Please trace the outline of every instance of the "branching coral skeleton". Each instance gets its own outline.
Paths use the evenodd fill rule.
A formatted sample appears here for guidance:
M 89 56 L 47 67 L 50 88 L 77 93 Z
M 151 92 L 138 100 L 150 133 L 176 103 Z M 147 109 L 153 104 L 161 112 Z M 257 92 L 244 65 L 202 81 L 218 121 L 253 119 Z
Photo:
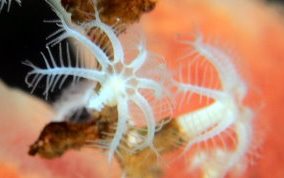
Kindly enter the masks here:
M 159 71 L 157 76 L 157 66 L 145 65 L 154 58 L 152 54 L 146 47 L 146 43 L 143 39 L 136 46 L 138 53 L 130 62 L 126 59 L 125 50 L 113 27 L 104 23 L 100 20 L 99 11 L 95 10 L 95 20 L 79 25 L 73 24 L 69 15 L 63 14 L 64 9 L 54 1 L 48 1 L 60 19 L 56 24 L 61 28 L 49 36 L 47 46 L 54 46 L 59 44 L 59 63 L 47 47 L 49 57 L 42 53 L 46 68 L 40 68 L 27 61 L 23 63 L 33 69 L 26 75 L 26 83 L 34 90 L 42 79 L 46 77 L 46 87 L 44 93 L 46 97 L 57 86 L 61 87 L 67 76 L 72 76 L 74 80 L 73 84 L 68 88 L 54 105 L 57 114 L 53 121 L 63 121 L 77 110 L 84 107 L 91 111 L 100 111 L 106 106 L 112 107 L 117 106 L 118 118 L 116 130 L 110 143 L 107 145 L 109 149 L 108 160 L 112 159 L 129 127 L 138 125 L 133 117 L 137 115 L 130 109 L 134 104 L 142 113 L 138 120 L 145 120 L 147 133 L 139 143 L 134 141 L 134 151 L 148 147 L 155 150 L 153 142 L 157 128 L 157 120 L 163 119 L 156 116 L 154 103 L 144 94 L 151 91 L 153 100 L 161 101 L 165 100 L 170 101 L 175 100 L 174 95 L 169 94 L 177 91 L 184 94 L 193 93 L 210 98 L 215 102 L 196 111 L 177 116 L 176 121 L 187 143 L 184 150 L 184 155 L 196 144 L 209 140 L 231 129 L 237 135 L 233 140 L 237 142 L 233 150 L 227 150 L 223 148 L 215 148 L 209 152 L 204 152 L 202 160 L 197 161 L 198 157 L 194 158 L 192 162 L 204 170 L 204 176 L 222 177 L 243 158 L 248 150 L 252 132 L 251 126 L 252 112 L 242 103 L 247 91 L 246 87 L 231 62 L 231 57 L 215 46 L 205 43 L 200 34 L 193 42 L 185 41 L 194 48 L 196 54 L 204 58 L 215 67 L 221 82 L 221 89 L 210 88 L 174 79 L 164 61 L 159 62 Z M 90 52 L 99 65 L 89 65 L 83 62 L 80 55 L 77 55 L 75 66 L 71 64 L 68 44 L 67 48 L 67 64 L 62 61 L 61 41 L 70 37 Z M 87 36 L 87 32 L 95 28 L 100 30 L 109 40 L 112 51 L 112 56 L 98 44 L 94 42 Z M 170 112 L 176 108 L 172 105 L 168 105 L 167 111 L 171 117 Z M 221 162 L 227 166 L 218 166 L 210 162 Z M 1 0 L 1 8 L 6 1 Z M 75 82 L 80 79 L 85 81 Z

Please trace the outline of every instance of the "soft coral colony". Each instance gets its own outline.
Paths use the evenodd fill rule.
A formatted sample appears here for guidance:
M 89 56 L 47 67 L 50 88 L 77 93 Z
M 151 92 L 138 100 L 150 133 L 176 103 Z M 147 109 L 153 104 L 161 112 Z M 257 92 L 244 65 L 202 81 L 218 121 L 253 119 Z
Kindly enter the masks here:
M 88 140 L 89 143 L 100 145 L 108 150 L 108 158 L 110 162 L 115 154 L 122 159 L 124 147 L 133 156 L 141 150 L 149 149 L 158 157 L 167 149 L 157 145 L 158 134 L 164 131 L 168 123 L 176 126 L 177 139 L 172 142 L 177 147 L 182 147 L 184 151 L 181 156 L 186 157 L 192 148 L 196 145 L 211 140 L 215 142 L 209 148 L 200 148 L 191 158 L 189 165 L 202 171 L 202 177 L 224 177 L 229 171 L 239 169 L 242 162 L 246 160 L 246 155 L 250 148 L 252 133 L 251 122 L 253 114 L 251 110 L 242 103 L 248 89 L 232 63 L 233 58 L 218 47 L 205 42 L 201 34 L 197 35 L 195 40 L 183 42 L 192 48 L 192 52 L 183 58 L 176 61 L 178 70 L 174 73 L 167 65 L 166 60 L 147 49 L 146 39 L 141 38 L 134 46 L 135 55 L 127 55 L 128 50 L 118 37 L 119 26 L 115 24 L 111 25 L 105 23 L 101 20 L 100 11 L 96 9 L 96 1 L 94 0 L 94 20 L 77 24 L 72 21 L 70 14 L 66 12 L 59 1 L 53 0 L 48 0 L 48 2 L 60 20 L 55 22 L 59 29 L 48 37 L 47 49 L 49 57 L 42 53 L 46 68 L 41 68 L 28 61 L 23 63 L 33 69 L 26 75 L 26 83 L 34 90 L 41 81 L 46 78 L 45 92 L 46 97 L 56 87 L 61 87 L 68 75 L 74 78 L 72 85 L 64 90 L 62 96 L 54 104 L 57 115 L 53 119 L 54 123 L 66 121 L 81 108 L 85 108 L 89 113 L 102 112 L 104 108 L 111 107 L 116 108 L 117 119 L 113 133 L 109 133 L 106 140 Z M 220 81 L 219 87 L 214 87 L 190 80 L 191 72 L 185 73 L 182 68 L 186 67 L 190 68 L 196 62 L 206 64 L 214 70 Z M 81 59 L 85 56 L 78 54 L 76 58 L 76 64 L 72 64 L 69 53 L 69 45 L 67 44 L 67 62 L 63 62 L 61 44 L 63 39 L 72 39 L 73 44 L 91 54 L 91 59 Z M 174 115 L 179 106 L 191 99 L 192 93 L 211 101 L 205 106 L 195 111 L 188 112 L 178 115 Z M 59 44 L 59 59 L 53 56 L 49 49 Z M 134 177 L 127 168 L 128 165 L 122 165 L 126 169 L 122 171 L 126 177 Z M 88 36 L 90 31 L 95 29 L 98 41 Z M 207 72 L 204 79 L 213 75 Z M 6 2 L 1 0 L 1 10 Z M 171 139 L 163 137 L 164 140 Z M 187 105 L 183 107 L 191 107 Z

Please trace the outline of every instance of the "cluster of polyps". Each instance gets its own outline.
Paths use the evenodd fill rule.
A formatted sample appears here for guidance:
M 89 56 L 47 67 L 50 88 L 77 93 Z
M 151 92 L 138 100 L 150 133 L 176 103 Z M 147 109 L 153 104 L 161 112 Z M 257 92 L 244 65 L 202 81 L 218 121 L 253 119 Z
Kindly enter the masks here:
M 53 46 L 59 43 L 64 39 L 68 38 L 72 38 L 89 51 L 95 58 L 100 67 L 89 66 L 77 60 L 76 66 L 72 67 L 70 60 L 70 56 L 68 56 L 68 64 L 65 65 L 60 54 L 60 64 L 57 64 L 49 49 L 50 63 L 44 54 L 43 56 L 47 69 L 40 68 L 28 62 L 24 63 L 34 69 L 27 74 L 26 81 L 29 86 L 35 88 L 44 76 L 47 76 L 45 94 L 54 88 L 61 79 L 61 85 L 68 76 L 83 78 L 86 80 L 76 85 L 72 86 L 63 93 L 64 99 L 59 100 L 56 104 L 57 116 L 53 119 L 56 121 L 62 121 L 71 112 L 83 107 L 92 110 L 100 111 L 106 106 L 116 106 L 118 111 L 118 121 L 116 130 L 112 140 L 109 146 L 109 159 L 112 158 L 129 126 L 136 124 L 133 117 L 135 113 L 131 112 L 131 105 L 135 105 L 141 111 L 146 122 L 147 130 L 147 137 L 135 147 L 139 149 L 148 146 L 153 147 L 152 143 L 155 136 L 156 128 L 156 121 L 160 119 L 155 114 L 154 107 L 144 94 L 143 90 L 151 91 L 155 100 L 162 100 L 170 96 L 169 93 L 176 91 L 183 93 L 195 93 L 213 99 L 213 103 L 197 111 L 184 114 L 177 117 L 177 123 L 189 140 L 185 150 L 186 152 L 194 145 L 200 142 L 208 140 L 220 134 L 229 128 L 235 131 L 237 143 L 233 150 L 227 150 L 219 148 L 203 154 L 203 159 L 195 158 L 193 164 L 203 168 L 205 172 L 216 177 L 222 176 L 242 158 L 248 149 L 251 135 L 251 130 L 250 125 L 251 115 L 249 109 L 242 105 L 242 101 L 246 94 L 246 88 L 234 67 L 230 62 L 231 58 L 219 49 L 203 42 L 200 36 L 193 42 L 187 42 L 194 47 L 196 53 L 205 58 L 216 68 L 222 85 L 221 89 L 212 89 L 186 82 L 179 81 L 170 76 L 171 73 L 164 62 L 159 63 L 159 73 L 157 65 L 145 65 L 149 62 L 151 54 L 147 49 L 143 40 L 137 46 L 138 55 L 128 63 L 126 59 L 125 50 L 122 44 L 116 34 L 114 28 L 102 22 L 100 19 L 98 11 L 96 9 L 96 19 L 80 26 L 73 24 L 68 16 L 64 14 L 63 9 L 58 5 L 51 4 L 54 10 L 60 18 L 58 25 L 60 29 L 47 38 L 54 38 L 47 44 Z M 94 28 L 98 29 L 109 39 L 112 52 L 112 56 L 109 56 L 107 52 L 98 44 L 90 40 L 86 34 L 88 30 Z M 219 167 L 208 165 L 212 159 L 220 159 L 226 162 L 226 166 Z M 94 90 L 99 82 L 100 88 L 98 91 Z M 170 112 L 173 108 L 167 108 Z M 221 159 L 217 154 L 222 155 Z M 178 88 L 178 90 L 173 90 L 173 88 Z

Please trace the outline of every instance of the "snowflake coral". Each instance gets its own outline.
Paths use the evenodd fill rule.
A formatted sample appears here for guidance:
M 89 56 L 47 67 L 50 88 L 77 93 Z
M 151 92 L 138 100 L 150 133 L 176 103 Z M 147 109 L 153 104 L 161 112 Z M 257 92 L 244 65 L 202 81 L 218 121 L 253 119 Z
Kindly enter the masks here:
M 44 94 L 48 95 L 48 91 L 53 90 L 61 78 L 61 83 L 69 76 L 86 79 L 90 83 L 85 85 L 72 87 L 64 95 L 72 94 L 76 89 L 78 96 L 64 102 L 60 102 L 61 105 L 57 117 L 53 120 L 60 121 L 71 111 L 83 106 L 90 110 L 100 111 L 106 106 L 117 106 L 118 114 L 118 121 L 116 130 L 113 138 L 109 146 L 109 160 L 111 160 L 120 143 L 123 136 L 127 130 L 128 125 L 135 125 L 133 114 L 130 109 L 130 105 L 136 105 L 143 114 L 141 118 L 145 118 L 147 129 L 147 135 L 144 140 L 136 149 L 140 149 L 148 146 L 153 147 L 152 144 L 154 138 L 156 127 L 156 122 L 155 113 L 151 105 L 151 101 L 148 101 L 145 93 L 152 92 L 155 100 L 162 100 L 167 92 L 163 84 L 168 78 L 166 66 L 162 61 L 156 65 L 149 65 L 149 59 L 156 58 L 147 49 L 143 40 L 136 46 L 138 53 L 136 57 L 129 63 L 126 61 L 123 47 L 115 32 L 114 28 L 102 22 L 100 19 L 98 10 L 96 10 L 96 19 L 80 26 L 73 25 L 70 18 L 61 14 L 62 10 L 57 8 L 54 4 L 50 4 L 60 19 L 57 25 L 61 28 L 49 36 L 48 39 L 56 37 L 47 43 L 52 46 L 61 42 L 63 39 L 70 38 L 76 39 L 76 41 L 90 51 L 97 61 L 101 68 L 87 66 L 83 63 L 77 61 L 76 66 L 72 68 L 69 55 L 67 66 L 62 60 L 60 56 L 60 65 L 56 63 L 55 59 L 49 49 L 50 63 L 43 53 L 43 58 L 45 61 L 46 69 L 40 68 L 27 61 L 23 64 L 25 64 L 33 69 L 26 75 L 26 83 L 34 89 L 45 75 L 47 77 L 46 84 L 46 88 Z M 85 32 L 94 28 L 99 29 L 109 39 L 113 52 L 113 58 L 99 45 L 89 39 Z M 98 92 L 94 90 L 98 82 L 101 86 Z

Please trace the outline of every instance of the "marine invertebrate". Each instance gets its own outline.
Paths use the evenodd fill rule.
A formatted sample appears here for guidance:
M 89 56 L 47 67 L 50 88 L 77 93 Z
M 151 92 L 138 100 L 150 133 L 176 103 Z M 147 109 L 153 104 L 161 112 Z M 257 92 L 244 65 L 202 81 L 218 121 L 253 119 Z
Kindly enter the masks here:
M 281 164 L 269 164 L 273 163 L 281 163 L 281 154 L 283 140 L 279 136 L 283 130 L 282 118 L 276 116 L 283 115 L 281 107 L 283 95 L 283 87 L 281 83 L 282 75 L 281 70 L 277 70 L 281 64 L 277 59 L 281 59 L 283 55 L 282 51 L 283 38 L 280 38 L 284 28 L 280 22 L 281 18 L 271 9 L 250 1 L 237 2 L 233 1 L 197 1 L 188 1 L 172 2 L 172 4 L 165 6 L 169 1 L 159 1 L 159 6 L 149 19 L 145 18 L 148 25 L 153 29 L 157 29 L 158 33 L 146 32 L 147 36 L 152 39 L 151 35 L 159 38 L 159 48 L 164 56 L 179 56 L 176 52 L 177 46 L 167 38 L 172 35 L 173 31 L 181 33 L 190 33 L 190 24 L 200 24 L 204 36 L 220 34 L 220 43 L 237 44 L 237 52 L 243 67 L 239 73 L 248 71 L 252 76 L 243 75 L 250 85 L 249 90 L 255 87 L 260 90 L 261 100 L 266 106 L 259 114 L 255 124 L 261 123 L 271 128 L 267 141 L 263 148 L 262 159 L 248 169 L 245 177 L 262 176 L 273 177 L 282 176 Z M 26 156 L 26 145 L 30 143 L 44 126 L 52 118 L 50 114 L 46 114 L 41 107 L 37 107 L 25 98 L 15 94 L 13 89 L 9 88 L 1 92 L 1 131 L 6 134 L 1 135 L 1 160 L 4 164 L 0 170 L 1 177 L 9 176 L 5 172 L 5 165 L 10 165 L 19 177 L 32 175 L 48 177 L 52 171 L 52 177 L 111 177 L 100 175 L 110 170 L 104 166 L 99 167 L 95 165 L 101 165 L 106 161 L 96 157 L 100 153 L 95 150 L 82 149 L 79 153 L 72 151 L 62 157 L 55 160 L 46 165 L 44 160 L 34 159 Z M 219 149 L 212 149 L 212 152 L 207 152 L 213 148 L 209 146 L 217 144 L 212 141 L 220 142 L 233 132 L 224 130 L 221 135 L 207 141 L 198 143 L 189 149 L 191 151 L 197 148 L 198 152 L 197 156 L 190 157 L 192 164 L 205 170 L 215 170 L 228 165 L 225 159 L 217 164 L 215 159 L 228 158 L 229 152 L 223 149 L 227 144 Z M 2 33 L 1 42 L 5 43 L 5 39 L 20 35 L 20 31 L 24 31 L 29 25 L 17 27 L 17 31 L 12 33 L 3 33 L 4 27 L 13 27 L 16 23 L 5 22 L 9 15 L 4 12 L 1 16 Z M 177 166 L 169 166 L 162 171 L 172 174 L 167 177 L 190 177 L 179 174 L 186 170 L 178 161 Z M 32 12 L 33 16 L 26 16 L 30 19 L 38 14 L 38 10 L 21 13 L 27 15 Z M 19 11 L 13 11 L 17 14 L 15 18 L 25 22 Z M 259 105 L 259 100 L 248 98 L 248 102 Z M 31 8 L 37 7 L 37 3 L 43 1 L 31 1 Z M 2 46 L 2 58 L 6 59 L 4 53 L 8 47 Z M 6 60 L 2 60 L 2 68 L 7 67 Z M 179 27 L 173 30 L 169 32 L 167 27 Z M 11 70 L 10 76 L 14 76 L 15 70 Z M 14 140 L 22 140 L 16 146 Z M 250 92 L 249 97 L 253 96 L 257 92 Z M 18 48 L 17 54 L 24 56 Z M 169 47 L 165 53 L 163 50 L 165 46 Z M 170 5 L 172 11 L 166 10 Z M 258 139 L 254 137 L 251 144 Z M 263 128 L 256 131 L 263 132 Z M 2 81 L 6 79 L 1 75 Z M 62 93 L 67 95 L 67 90 Z M 64 143 L 68 140 L 60 140 Z M 111 168 L 112 172 L 118 172 Z M 202 150 L 204 145 L 207 149 Z M 25 57 L 31 58 L 29 54 Z M 30 39 L 33 36 L 26 36 Z M 147 162 L 150 168 L 151 163 Z M 18 38 L 18 42 L 23 41 Z M 210 78 L 209 71 L 207 77 Z M 15 75 L 20 79 L 20 75 Z M 242 126 L 246 126 L 244 121 Z M 129 165 L 129 161 L 124 164 Z M 101 167 L 105 170 L 99 170 Z M 141 159 L 138 163 L 142 163 Z
M 61 87 L 67 76 L 73 76 L 73 85 L 66 89 L 58 101 L 54 104 L 57 114 L 53 120 L 57 122 L 45 128 L 43 134 L 31 148 L 30 154 L 34 155 L 38 153 L 44 157 L 55 157 L 64 153 L 67 149 L 81 147 L 87 144 L 92 144 L 109 150 L 108 158 L 109 162 L 115 153 L 120 161 L 126 176 L 142 176 L 142 167 L 136 165 L 140 158 L 148 154 L 153 162 L 157 161 L 157 154 L 166 153 L 186 143 L 183 155 L 190 151 L 192 147 L 208 140 L 221 137 L 223 142 L 222 134 L 229 130 L 235 134 L 228 139 L 234 143 L 230 145 L 225 142 L 222 146 L 214 143 L 210 151 L 200 150 L 192 160 L 192 167 L 197 167 L 203 170 L 205 176 L 223 177 L 240 160 L 244 157 L 249 147 L 249 142 L 251 135 L 250 121 L 252 116 L 249 109 L 241 103 L 246 94 L 246 87 L 231 61 L 231 57 L 215 46 L 204 42 L 200 34 L 193 42 L 184 41 L 193 47 L 193 62 L 203 58 L 203 63 L 210 65 L 209 70 L 214 70 L 221 82 L 214 87 L 209 83 L 196 83 L 183 79 L 184 75 L 182 68 L 191 67 L 185 63 L 193 63 L 185 57 L 180 66 L 180 78 L 174 78 L 166 64 L 163 60 L 150 52 L 146 47 L 146 43 L 144 39 L 134 46 L 136 53 L 132 58 L 128 59 L 127 50 L 122 44 L 116 33 L 115 26 L 108 25 L 101 20 L 99 11 L 95 9 L 94 19 L 77 25 L 73 23 L 69 14 L 55 1 L 48 1 L 60 20 L 55 22 L 59 29 L 49 36 L 47 45 L 49 59 L 42 53 L 46 68 L 40 68 L 27 61 L 23 63 L 33 69 L 26 75 L 26 83 L 34 90 L 42 79 L 46 77 L 46 87 L 44 92 L 46 96 L 57 86 Z M 65 137 L 59 137 L 56 144 L 49 142 L 42 144 L 46 137 L 58 137 L 52 130 L 71 121 L 71 115 L 81 108 L 85 108 L 94 116 L 89 116 L 95 121 L 88 123 L 83 127 L 79 124 L 74 124 L 74 128 L 82 129 L 82 133 L 68 138 L 72 139 L 72 145 L 65 146 Z M 174 119 L 170 115 L 176 106 L 171 104 L 172 100 L 176 99 L 169 94 L 176 92 L 183 95 L 189 95 L 193 93 L 206 98 L 208 105 L 196 111 L 177 115 Z M 72 38 L 76 45 L 82 46 L 90 52 L 95 62 L 91 64 L 85 61 L 83 56 L 77 55 L 76 64 L 71 64 L 69 48 L 67 44 L 67 64 L 63 62 L 62 56 L 61 41 Z M 114 107 L 118 111 L 112 113 L 113 117 L 111 122 L 100 123 L 108 118 L 98 117 L 93 113 L 103 113 L 105 109 Z M 149 176 L 160 176 L 161 167 L 156 163 L 147 164 L 143 167 L 149 170 Z M 49 50 L 49 46 L 53 47 L 59 43 L 59 63 Z M 160 110 L 154 109 L 164 103 L 168 106 L 163 108 L 167 114 L 163 118 L 159 114 Z M 73 126 L 63 128 L 61 132 L 74 134 Z M 100 136 L 105 132 L 109 132 L 113 126 L 117 126 L 114 132 L 108 133 L 109 138 Z M 89 36 L 93 29 L 97 32 L 96 41 Z M 89 141 L 88 128 L 96 128 Z M 170 136 L 169 143 L 163 145 L 162 140 L 165 136 Z M 182 106 L 185 100 L 191 100 L 185 97 L 181 100 L 173 101 Z M 145 129 L 139 126 L 140 121 L 145 121 Z M 168 119 L 172 119 L 165 124 L 162 122 Z M 227 166 L 218 166 L 226 162 Z M 157 171 L 150 171 L 154 166 Z M 201 77 L 206 80 L 206 74 Z M 156 128 L 157 124 L 162 126 Z M 81 79 L 84 81 L 75 82 Z M 160 123 L 156 122 L 165 119 Z
M 191 81 L 181 80 L 175 79 L 170 77 L 168 81 L 173 83 L 180 93 L 185 95 L 188 93 L 197 93 L 201 98 L 205 96 L 207 105 L 195 111 L 187 112 L 175 118 L 164 123 L 158 123 L 162 126 L 154 132 L 153 141 L 153 146 L 150 145 L 141 146 L 141 137 L 143 142 L 143 137 L 139 136 L 139 128 L 129 123 L 122 123 L 133 128 L 125 131 L 125 136 L 121 136 L 122 143 L 117 143 L 118 152 L 117 157 L 123 168 L 125 175 L 129 177 L 143 176 L 146 168 L 148 176 L 159 177 L 162 175 L 161 166 L 157 163 L 157 156 L 152 149 L 154 146 L 159 154 L 165 154 L 179 147 L 184 147 L 184 152 L 180 156 L 186 156 L 187 152 L 191 151 L 193 147 L 209 140 L 214 140 L 212 145 L 208 147 L 199 149 L 190 159 L 190 165 L 192 169 L 196 168 L 201 169 L 203 173 L 203 177 L 224 177 L 234 167 L 238 167 L 238 162 L 244 163 L 246 155 L 250 148 L 250 143 L 253 132 L 251 127 L 252 113 L 250 109 L 241 102 L 246 94 L 246 87 L 232 63 L 231 56 L 227 55 L 221 48 L 204 42 L 200 34 L 193 42 L 186 41 L 187 46 L 189 44 L 193 46 L 197 56 L 196 60 L 210 64 L 220 79 L 221 86 L 216 87 L 196 84 Z M 66 147 L 61 148 L 61 144 L 65 144 L 65 139 L 56 135 L 50 131 L 59 127 L 65 122 L 52 123 L 45 128 L 40 137 L 31 147 L 30 153 L 42 155 L 44 157 L 52 157 L 60 155 L 65 151 L 70 148 L 82 147 L 94 143 L 99 143 L 101 147 L 109 149 L 109 145 L 105 143 L 106 137 L 101 137 L 99 132 L 109 131 L 116 121 L 119 123 L 119 111 L 124 109 L 118 107 L 116 112 L 110 112 L 108 116 L 98 116 L 95 113 L 92 117 L 94 121 L 86 124 L 87 128 L 104 128 L 104 130 L 90 132 L 82 127 L 80 123 L 75 127 L 82 128 L 81 133 L 68 139 L 71 139 L 74 146 Z M 61 107 L 68 106 L 64 109 L 68 114 L 73 106 L 69 107 L 72 104 L 80 103 L 80 98 L 85 98 L 81 104 L 90 108 L 97 108 L 95 112 L 104 113 L 103 108 L 120 106 L 111 102 L 106 104 L 100 108 L 97 104 L 112 97 L 120 96 L 119 92 L 113 92 L 115 96 L 109 93 L 102 96 L 98 95 L 92 96 L 94 85 L 86 81 L 85 82 L 70 88 L 70 91 L 66 90 L 62 97 L 68 98 L 61 100 L 67 103 L 57 102 Z M 74 132 L 71 127 L 61 130 L 68 135 Z M 48 142 L 41 144 L 44 140 L 48 140 L 53 137 L 59 141 L 55 143 Z M 141 167 L 139 162 L 146 154 L 148 158 Z M 141 148 L 135 152 L 128 152 L 133 148 Z M 183 63 L 192 62 L 191 60 L 184 59 Z M 79 98 L 71 90 L 77 90 Z M 165 90 L 171 91 L 172 88 L 165 88 Z M 182 104 L 184 100 L 176 100 Z M 167 143 L 162 142 L 166 137 Z M 154 108 L 153 105 L 148 104 L 149 107 Z M 87 140 L 90 136 L 94 139 Z M 166 86 L 162 82 L 160 86 Z M 77 102 L 72 101 L 74 97 Z M 145 114 L 145 118 L 150 116 Z M 132 116 L 131 112 L 126 111 Z M 98 96 L 106 98 L 97 98 Z M 107 119 L 111 116 L 112 119 Z
M 61 28 L 48 37 L 48 39 L 58 35 L 47 44 L 53 46 L 68 37 L 74 38 L 94 55 L 100 67 L 94 66 L 84 66 L 84 64 L 77 62 L 73 68 L 69 58 L 67 66 L 63 63 L 60 57 L 60 64 L 57 63 L 49 50 L 50 61 L 43 55 L 47 69 L 40 68 L 28 62 L 23 63 L 33 68 L 26 76 L 26 81 L 29 86 L 35 88 L 45 75 L 47 77 L 45 93 L 47 97 L 49 91 L 53 89 L 59 81 L 64 82 L 64 76 L 71 76 L 86 79 L 93 82 L 93 85 L 88 85 L 87 92 L 81 91 L 82 102 L 78 102 L 77 97 L 64 103 L 73 105 L 65 108 L 57 120 L 63 120 L 71 108 L 76 109 L 81 107 L 85 107 L 89 110 L 101 111 L 106 106 L 117 106 L 118 112 L 118 116 L 117 127 L 113 138 L 109 146 L 109 160 L 111 160 L 113 155 L 118 147 L 121 140 L 129 125 L 136 125 L 129 105 L 134 105 L 139 108 L 142 114 L 139 119 L 145 119 L 147 127 L 147 135 L 142 143 L 134 149 L 140 149 L 152 145 L 153 140 L 156 128 L 155 113 L 151 106 L 151 102 L 146 99 L 145 93 L 149 94 L 154 96 L 154 100 L 164 100 L 163 93 L 168 93 L 162 84 L 167 80 L 165 63 L 161 62 L 156 66 L 150 66 L 148 61 L 155 62 L 155 56 L 150 53 L 146 47 L 146 43 L 143 41 L 136 46 L 138 53 L 136 57 L 129 62 L 125 59 L 124 50 L 113 28 L 100 20 L 99 13 L 96 9 L 96 19 L 80 26 L 74 25 L 68 17 L 61 14 L 62 9 L 57 10 L 57 7 L 51 4 L 54 10 L 60 19 L 60 23 L 56 24 Z M 107 54 L 101 46 L 90 40 L 84 33 L 92 28 L 98 28 L 107 37 L 110 42 L 112 50 L 113 58 Z M 95 92 L 95 87 L 98 82 L 100 89 Z
M 252 133 L 251 123 L 253 116 L 252 112 L 249 107 L 244 105 L 243 100 L 247 93 L 246 85 L 245 84 L 232 62 L 233 61 L 232 57 L 220 48 L 209 43 L 204 42 L 203 36 L 199 33 L 194 41 L 185 41 L 185 43 L 191 45 L 194 51 L 190 54 L 196 55 L 195 60 L 207 60 L 215 68 L 220 81 L 220 86 L 216 88 L 205 87 L 183 82 L 177 84 L 181 92 L 197 93 L 200 97 L 205 96 L 212 100 L 209 104 L 201 109 L 178 116 L 177 121 L 181 129 L 187 136 L 189 141 L 185 147 L 185 153 L 196 144 L 207 141 L 211 139 L 221 139 L 222 144 L 212 145 L 209 150 L 204 151 L 200 150 L 192 163 L 194 167 L 202 167 L 205 176 L 214 177 L 224 177 L 232 167 L 236 166 L 238 162 L 244 159 L 250 148 Z M 223 138 L 225 133 L 229 138 Z

